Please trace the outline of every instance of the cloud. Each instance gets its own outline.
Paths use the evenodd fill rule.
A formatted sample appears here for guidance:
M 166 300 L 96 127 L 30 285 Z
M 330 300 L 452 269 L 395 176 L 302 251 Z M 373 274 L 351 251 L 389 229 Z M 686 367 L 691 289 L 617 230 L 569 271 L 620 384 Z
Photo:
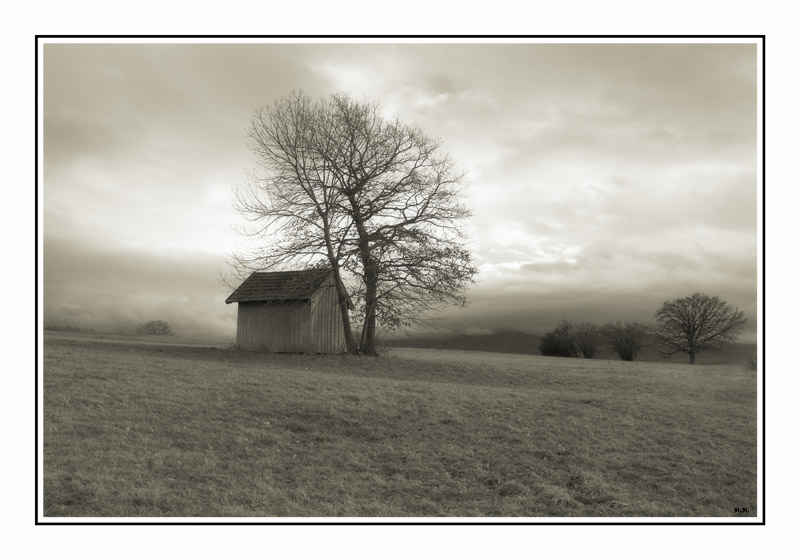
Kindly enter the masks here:
M 754 45 L 630 44 L 333 44 L 46 45 L 44 59 L 44 156 L 45 305 L 48 316 L 95 322 L 134 321 L 165 313 L 185 327 L 230 333 L 235 310 L 220 306 L 216 278 L 225 253 L 237 240 L 231 226 L 242 222 L 229 205 L 227 192 L 244 183 L 244 169 L 253 165 L 244 134 L 254 109 L 301 88 L 314 98 L 342 89 L 359 99 L 379 100 L 387 113 L 396 114 L 437 138 L 467 172 L 466 201 L 474 213 L 468 225 L 480 274 L 466 309 L 453 309 L 441 324 L 442 332 L 509 327 L 540 333 L 564 316 L 648 320 L 660 302 L 701 290 L 720 296 L 755 316 L 756 234 L 756 54 Z

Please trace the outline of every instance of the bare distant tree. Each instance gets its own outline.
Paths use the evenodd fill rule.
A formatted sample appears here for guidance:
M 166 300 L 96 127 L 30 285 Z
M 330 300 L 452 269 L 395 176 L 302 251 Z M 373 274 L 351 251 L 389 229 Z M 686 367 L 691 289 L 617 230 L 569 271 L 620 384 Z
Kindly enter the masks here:
M 348 352 L 375 355 L 377 326 L 396 328 L 413 324 L 430 311 L 446 304 L 465 304 L 464 291 L 477 271 L 465 246 L 460 224 L 470 214 L 459 199 L 463 177 L 436 140 L 397 119 L 385 119 L 376 103 L 355 101 L 341 93 L 314 102 L 302 93 L 296 93 L 256 112 L 248 133 L 261 170 L 252 174 L 247 188 L 237 193 L 237 207 L 255 226 L 249 233 L 262 241 L 254 250 L 233 256 L 239 270 L 259 270 L 291 266 L 324 266 L 333 269 Z M 347 303 L 350 296 L 360 312 L 351 323 Z M 357 336 L 353 327 L 361 327 Z
M 600 328 L 596 324 L 589 322 L 583 322 L 573 323 L 567 320 L 562 320 L 557 327 L 545 334 L 540 342 L 539 349 L 542 355 L 561 357 L 581 357 L 591 359 L 597 358 L 601 347 L 602 335 Z
M 539 345 L 539 349 L 543 356 L 563 357 L 578 358 L 580 354 L 575 341 L 575 335 L 574 326 L 570 321 L 562 320 L 557 327 L 546 333 L 542 338 Z
M 615 323 L 607 323 L 602 329 L 609 346 L 617 355 L 622 361 L 634 361 L 644 346 L 648 331 L 647 326 L 641 323 L 633 322 L 627 322 L 623 324 L 620 321 Z
M 598 357 L 602 343 L 602 334 L 601 330 L 596 324 L 589 322 L 580 322 L 573 325 L 572 333 L 576 348 L 583 357 L 589 359 L 594 359 Z
M 746 323 L 746 319 L 743 312 L 719 298 L 700 293 L 696 293 L 691 296 L 665 302 L 655 314 L 657 325 L 654 331 L 659 344 L 659 353 L 666 358 L 678 353 L 688 354 L 690 364 L 694 364 L 697 354 L 706 350 L 723 349 L 729 346 L 736 339 Z

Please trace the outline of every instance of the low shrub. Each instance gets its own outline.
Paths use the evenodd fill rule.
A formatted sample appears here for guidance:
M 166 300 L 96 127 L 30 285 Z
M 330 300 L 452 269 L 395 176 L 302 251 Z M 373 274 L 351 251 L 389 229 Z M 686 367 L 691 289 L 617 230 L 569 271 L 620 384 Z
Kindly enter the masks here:
M 140 324 L 136 329 L 136 335 L 158 335 L 173 336 L 174 333 L 170 327 L 165 321 L 157 320 Z

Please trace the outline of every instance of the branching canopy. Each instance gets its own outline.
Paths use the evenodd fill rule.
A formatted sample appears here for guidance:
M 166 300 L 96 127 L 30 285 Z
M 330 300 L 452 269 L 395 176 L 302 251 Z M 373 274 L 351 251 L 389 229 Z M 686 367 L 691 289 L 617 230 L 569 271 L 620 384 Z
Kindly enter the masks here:
M 666 358 L 680 352 L 688 355 L 691 364 L 695 363 L 696 354 L 705 350 L 723 349 L 735 341 L 747 321 L 743 312 L 717 297 L 695 292 L 692 296 L 665 302 L 655 314 L 657 324 L 655 332 L 659 345 L 659 353 Z
M 459 202 L 463 176 L 437 141 L 397 119 L 384 119 L 377 104 L 355 101 L 342 93 L 314 102 L 300 92 L 256 111 L 249 130 L 250 145 L 257 158 L 260 169 L 251 173 L 247 187 L 237 193 L 237 208 L 252 224 L 248 234 L 260 241 L 256 250 L 235 255 L 233 261 L 239 271 L 247 271 L 290 267 L 326 266 L 333 269 L 342 304 L 349 296 L 361 304 L 362 316 L 355 320 L 362 328 L 359 342 L 347 341 L 351 351 L 374 354 L 376 325 L 393 328 L 411 325 L 424 317 L 424 313 L 447 304 L 464 305 L 464 292 L 477 270 L 471 263 L 461 227 L 470 212 Z M 348 337 L 349 319 L 343 306 L 342 315 Z

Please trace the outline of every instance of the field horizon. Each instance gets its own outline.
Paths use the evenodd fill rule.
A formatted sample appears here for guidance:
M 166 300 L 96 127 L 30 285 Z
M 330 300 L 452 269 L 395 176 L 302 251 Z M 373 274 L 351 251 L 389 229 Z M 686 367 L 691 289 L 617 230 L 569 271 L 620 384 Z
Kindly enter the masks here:
M 390 348 L 380 358 L 243 352 L 220 340 L 183 340 L 179 338 L 49 332 L 44 333 L 43 403 L 43 492 L 45 517 L 752 517 L 757 515 L 756 373 L 740 365 L 702 365 L 551 358 L 543 356 L 445 350 Z
M 379 346 L 382 351 L 397 348 L 447 350 L 542 356 L 538 346 L 543 336 L 508 328 L 501 328 L 487 334 L 453 334 L 445 336 L 408 336 L 384 339 L 379 341 Z M 58 325 L 52 324 L 44 326 L 44 331 L 57 336 L 74 336 L 110 340 L 144 340 L 149 339 L 156 342 L 188 345 L 205 344 L 227 348 L 235 346 L 235 336 L 184 334 L 178 333 L 170 336 L 148 335 L 135 335 L 133 331 L 119 332 L 76 328 L 69 325 Z M 698 365 L 728 365 L 749 364 L 757 354 L 757 343 L 735 342 L 727 350 L 699 352 L 697 360 Z M 658 354 L 652 342 L 648 342 L 637 357 L 636 362 L 646 362 L 683 364 L 688 363 L 688 357 L 683 354 L 677 354 L 669 358 L 664 358 Z M 616 361 L 620 359 L 609 349 L 602 346 L 597 359 Z

